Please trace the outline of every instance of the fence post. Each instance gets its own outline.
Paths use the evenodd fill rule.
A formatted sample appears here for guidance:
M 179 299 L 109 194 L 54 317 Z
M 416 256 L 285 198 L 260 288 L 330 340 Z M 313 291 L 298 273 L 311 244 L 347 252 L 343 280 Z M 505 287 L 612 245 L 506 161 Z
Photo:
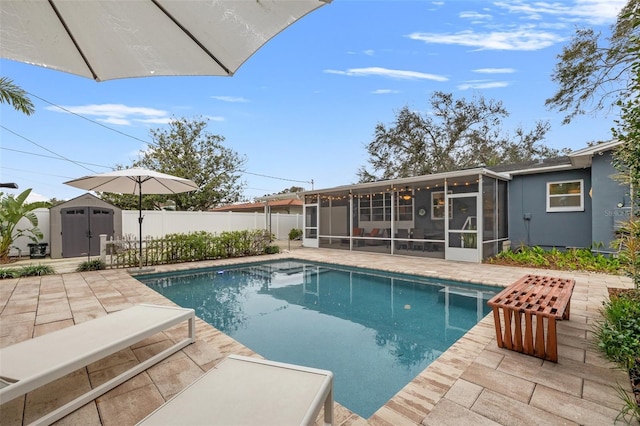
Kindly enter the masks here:
M 99 235 L 100 245 L 100 258 L 103 263 L 107 262 L 106 261 L 106 247 L 107 235 L 105 234 L 101 234 Z

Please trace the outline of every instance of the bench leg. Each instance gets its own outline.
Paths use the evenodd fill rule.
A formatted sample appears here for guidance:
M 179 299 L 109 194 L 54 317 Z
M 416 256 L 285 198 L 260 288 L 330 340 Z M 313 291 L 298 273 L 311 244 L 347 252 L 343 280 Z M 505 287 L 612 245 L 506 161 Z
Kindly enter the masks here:
M 504 347 L 502 336 L 502 332 L 500 316 L 498 307 L 493 307 L 494 324 L 495 326 L 496 332 L 497 346 L 501 348 Z
M 513 349 L 512 326 L 511 324 L 512 310 L 507 308 L 503 308 L 505 327 L 504 335 L 503 339 L 503 343 L 506 348 L 514 350 Z
M 544 317 L 540 315 L 536 315 L 536 335 L 534 352 L 534 356 L 545 359 L 545 350 L 544 327 Z
M 546 359 L 553 362 L 557 362 L 558 359 L 557 348 L 556 321 L 555 318 L 548 318 L 547 342 Z
M 524 338 L 523 349 L 524 353 L 531 355 L 534 353 L 533 332 L 533 328 L 532 321 L 533 321 L 531 313 L 525 313 L 525 333 Z
M 522 326 L 521 321 L 522 313 L 517 311 L 513 311 L 515 319 L 514 342 L 514 350 L 519 352 L 523 352 L 523 343 Z

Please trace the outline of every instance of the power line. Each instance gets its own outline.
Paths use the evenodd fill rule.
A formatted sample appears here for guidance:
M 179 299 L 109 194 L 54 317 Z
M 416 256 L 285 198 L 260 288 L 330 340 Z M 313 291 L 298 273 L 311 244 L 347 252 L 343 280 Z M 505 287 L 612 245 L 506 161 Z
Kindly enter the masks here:
M 35 145 L 44 150 L 53 154 L 59 158 L 77 165 L 93 173 L 97 173 L 95 171 L 77 162 L 59 154 L 33 141 L 9 129 L 2 125 L 0 125 L 0 129 L 1 128 L 13 134 L 18 137 L 23 139 Z
M 147 145 L 157 147 L 158 145 L 154 142 L 150 142 L 105 125 L 101 123 L 74 112 L 32 93 L 27 91 L 28 95 L 38 99 L 54 107 L 94 124 L 117 133 L 124 136 L 146 144 Z M 9 129 L 4 126 L 0 125 L 0 127 L 13 134 L 55 155 L 57 157 L 48 157 L 50 158 L 63 159 L 86 169 L 96 174 L 96 172 L 86 167 L 82 166 L 82 164 L 86 164 L 93 165 L 89 163 L 72 160 L 54 152 L 19 134 Z M 246 171 L 240 171 L 244 174 L 267 178 L 271 179 L 299 183 L 310 183 L 313 187 L 313 179 L 309 181 L 291 179 L 267 175 L 254 173 Z M 46 158 L 46 156 L 33 153 L 28 153 L 23 151 L 13 150 L 11 151 L 19 152 L 31 155 L 38 155 Z M 110 167 L 99 165 L 95 165 L 94 166 L 112 169 L 112 167 Z
M 68 113 L 102 127 L 106 129 L 110 130 L 124 136 L 144 143 L 151 146 L 158 146 L 155 142 L 146 141 L 134 136 L 118 130 L 86 117 L 69 110 L 59 105 L 53 103 L 47 100 L 29 92 L 26 92 L 30 95 L 48 104 Z
M 61 158 L 54 156 L 36 153 L 25 151 L 9 148 L 4 147 L 0 147 L 0 149 L 10 151 L 41 157 L 46 158 L 54 159 L 62 161 L 66 161 L 66 159 Z M 86 162 L 76 161 L 76 164 L 85 164 L 91 166 L 99 167 L 111 170 L 112 167 Z
M 242 171 L 242 173 L 256 176 L 268 178 L 278 180 L 293 182 L 300 183 L 308 183 L 313 184 L 313 180 L 309 181 L 298 180 L 283 178 L 266 175 L 248 172 L 246 171 Z

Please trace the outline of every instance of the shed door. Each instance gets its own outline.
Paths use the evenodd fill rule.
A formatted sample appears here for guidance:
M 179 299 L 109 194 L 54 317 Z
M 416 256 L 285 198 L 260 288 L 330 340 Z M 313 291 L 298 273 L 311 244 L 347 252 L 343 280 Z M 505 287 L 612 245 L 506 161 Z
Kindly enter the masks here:
M 73 207 L 69 208 L 61 209 L 62 249 L 62 257 L 66 258 L 84 256 L 100 256 L 100 247 L 99 234 L 105 234 L 109 236 L 114 236 L 113 210 L 104 208 L 94 207 Z

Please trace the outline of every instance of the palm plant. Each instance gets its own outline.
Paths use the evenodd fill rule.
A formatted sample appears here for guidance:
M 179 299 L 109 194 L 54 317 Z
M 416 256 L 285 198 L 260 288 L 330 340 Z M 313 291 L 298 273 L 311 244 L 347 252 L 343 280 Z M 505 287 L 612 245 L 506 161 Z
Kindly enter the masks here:
M 6 195 L 0 192 L 0 263 L 7 263 L 10 250 L 15 240 L 20 237 L 25 236 L 35 243 L 43 238 L 43 234 L 38 227 L 38 219 L 33 210 L 40 208 L 45 208 L 49 207 L 49 202 L 37 202 L 27 203 L 26 200 L 32 189 L 27 189 L 17 196 L 11 195 Z M 17 227 L 22 218 L 24 218 L 29 222 L 30 226 L 25 228 Z

